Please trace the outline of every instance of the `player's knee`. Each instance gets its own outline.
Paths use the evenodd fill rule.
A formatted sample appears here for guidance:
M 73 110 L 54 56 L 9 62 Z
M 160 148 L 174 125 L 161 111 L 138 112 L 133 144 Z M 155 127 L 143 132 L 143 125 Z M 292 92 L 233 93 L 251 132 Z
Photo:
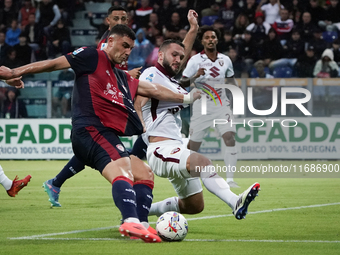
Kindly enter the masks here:
M 145 165 L 144 170 L 143 168 L 143 172 L 144 180 L 147 180 L 154 181 L 154 174 L 151 169 L 148 165 Z
M 235 146 L 235 133 L 233 132 L 225 132 L 227 133 L 223 134 L 223 138 L 225 142 L 226 146 Z

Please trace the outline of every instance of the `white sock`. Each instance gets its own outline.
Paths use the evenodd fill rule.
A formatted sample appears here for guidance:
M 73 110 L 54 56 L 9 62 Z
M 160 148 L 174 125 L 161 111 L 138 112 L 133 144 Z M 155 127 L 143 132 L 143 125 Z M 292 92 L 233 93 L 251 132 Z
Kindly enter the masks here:
M 228 170 L 230 169 L 231 170 L 226 172 L 227 182 L 233 181 L 234 172 L 235 170 L 236 172 L 237 156 L 237 150 L 236 146 L 226 146 L 225 152 L 224 159 L 225 164 Z M 230 171 L 233 169 L 234 171 Z
M 148 229 L 150 225 L 148 224 L 150 223 L 144 221 L 140 223 L 146 228 L 147 229 Z
M 230 190 L 230 188 L 226 181 L 216 173 L 215 167 L 213 165 L 209 165 L 209 166 L 204 167 L 201 171 L 200 175 L 203 182 L 203 183 L 208 190 L 209 191 L 214 194 L 226 203 L 227 203 L 229 207 L 233 210 L 237 200 L 238 200 L 238 196 Z
M 5 189 L 5 190 L 9 190 L 12 186 L 13 181 L 8 178 L 5 174 L 0 164 L 0 183 L 2 184 Z
M 168 211 L 172 211 L 179 212 L 178 197 L 171 197 L 159 202 L 153 203 L 152 204 L 149 213 L 149 215 L 155 215 L 159 217 L 159 216 Z
M 140 223 L 139 219 L 134 217 L 128 217 L 130 218 L 126 218 L 124 221 L 124 222 L 133 223 Z

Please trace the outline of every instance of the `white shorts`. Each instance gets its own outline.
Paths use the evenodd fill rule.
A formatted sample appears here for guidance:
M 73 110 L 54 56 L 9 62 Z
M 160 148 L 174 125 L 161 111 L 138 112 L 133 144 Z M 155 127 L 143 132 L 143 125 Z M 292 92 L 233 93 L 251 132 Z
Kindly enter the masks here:
M 187 160 L 190 155 L 191 151 L 187 148 L 185 144 L 180 141 L 176 140 L 166 140 L 159 142 L 153 143 L 149 143 L 147 150 L 147 157 L 148 163 L 154 173 L 158 176 L 169 179 L 179 197 L 179 198 L 183 199 L 203 191 L 200 179 L 191 177 L 190 173 L 186 170 L 186 164 Z
M 197 142 L 202 142 L 204 137 L 208 131 L 210 127 L 213 127 L 218 130 L 219 134 L 222 135 L 227 132 L 232 132 L 236 133 L 236 128 L 235 124 L 234 117 L 230 108 L 230 106 L 211 107 L 206 115 L 202 115 L 200 105 L 195 105 L 193 108 L 193 114 L 191 118 L 190 125 L 190 140 Z M 216 120 L 219 119 L 219 123 L 225 123 L 223 124 L 217 124 L 214 126 L 214 120 Z M 233 124 L 231 126 L 231 119 Z

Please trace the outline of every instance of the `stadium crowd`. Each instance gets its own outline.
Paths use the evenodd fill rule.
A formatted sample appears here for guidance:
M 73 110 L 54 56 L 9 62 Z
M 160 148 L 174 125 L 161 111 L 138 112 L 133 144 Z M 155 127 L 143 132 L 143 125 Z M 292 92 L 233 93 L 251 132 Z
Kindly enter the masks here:
M 278 77 L 339 77 L 340 51 L 340 41 L 338 37 L 340 26 L 340 7 L 339 0 L 238 0 L 195 1 L 191 0 L 113 0 L 110 4 L 123 6 L 128 10 L 129 20 L 129 25 L 137 34 L 134 49 L 129 59 L 129 68 L 140 66 L 147 67 L 152 65 L 157 57 L 157 50 L 163 40 L 171 38 L 183 39 L 188 30 L 186 15 L 190 8 L 195 9 L 200 15 L 199 20 L 201 25 L 211 25 L 220 30 L 221 35 L 217 51 L 229 55 L 233 62 L 236 78 L 256 77 L 260 76 L 253 64 L 259 61 L 264 64 L 264 73 Z M 51 59 L 75 49 L 71 43 L 70 28 L 76 11 L 86 11 L 85 0 L 43 0 L 39 1 L 27 0 L 16 1 L 10 0 L 0 0 L 0 64 L 12 68 L 38 60 Z M 90 28 L 98 28 L 98 39 L 107 28 L 104 20 L 102 24 L 95 24 L 89 11 Z M 194 45 L 192 55 L 203 50 L 198 40 Z

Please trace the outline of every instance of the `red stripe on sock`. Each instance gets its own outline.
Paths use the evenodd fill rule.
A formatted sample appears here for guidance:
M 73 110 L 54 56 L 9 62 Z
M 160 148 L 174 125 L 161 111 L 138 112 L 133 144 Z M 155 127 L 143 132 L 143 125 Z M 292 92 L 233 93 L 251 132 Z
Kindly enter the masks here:
M 128 178 L 124 176 L 119 176 L 115 178 L 114 178 L 112 182 L 112 184 L 116 181 L 120 180 L 128 182 L 132 187 L 133 185 L 133 181 Z
M 138 184 L 142 184 L 147 186 L 151 188 L 153 191 L 154 185 L 154 181 L 150 180 L 142 180 L 134 182 L 134 185 Z

